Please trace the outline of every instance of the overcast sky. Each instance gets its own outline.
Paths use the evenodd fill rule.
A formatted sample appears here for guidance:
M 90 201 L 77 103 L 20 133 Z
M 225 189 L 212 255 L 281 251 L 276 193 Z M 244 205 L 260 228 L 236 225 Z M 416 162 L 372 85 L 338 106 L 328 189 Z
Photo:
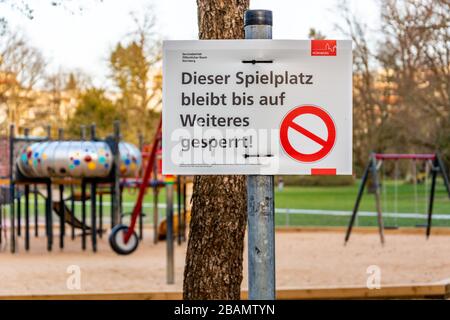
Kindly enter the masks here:
M 11 0 L 5 4 L 0 4 L 1 15 L 6 17 L 11 28 L 21 28 L 29 38 L 33 45 L 41 49 L 45 56 L 50 62 L 50 67 L 54 70 L 63 65 L 65 69 L 81 69 L 92 77 L 96 85 L 104 85 L 107 74 L 107 60 L 109 53 L 116 43 L 131 31 L 133 24 L 129 12 L 134 11 L 139 12 L 152 3 L 157 19 L 157 29 L 161 34 L 163 39 L 197 39 L 197 21 L 196 0 L 105 0 L 98 2 L 91 0 L 81 0 L 85 7 L 82 13 L 77 13 L 77 5 L 69 5 L 69 10 L 51 6 L 49 0 L 30 0 L 34 10 L 34 19 L 29 19 L 17 10 L 11 10 L 9 3 L 16 0 Z M 344 38 L 334 27 L 339 19 L 335 11 L 337 0 L 316 0 L 312 1 L 294 0 L 251 0 L 251 9 L 269 9 L 273 11 L 274 19 L 273 38 L 278 39 L 307 39 L 309 28 L 314 27 L 331 38 Z M 349 0 L 352 10 L 373 29 L 376 29 L 379 22 L 379 11 L 375 0 Z

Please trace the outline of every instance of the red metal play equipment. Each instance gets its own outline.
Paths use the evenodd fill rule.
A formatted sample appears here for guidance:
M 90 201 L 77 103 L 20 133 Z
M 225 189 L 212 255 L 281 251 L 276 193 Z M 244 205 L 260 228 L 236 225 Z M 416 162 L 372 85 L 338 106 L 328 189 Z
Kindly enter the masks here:
M 134 207 L 132 213 L 129 227 L 123 224 L 117 224 L 112 230 L 109 239 L 110 244 L 112 248 L 116 253 L 124 255 L 130 254 L 136 250 L 139 244 L 139 240 L 135 230 L 137 219 L 141 215 L 143 199 L 149 184 L 158 149 L 161 139 L 161 134 L 162 120 L 160 119 L 150 152 L 148 155 L 147 162 L 142 180 L 136 182 L 139 187 L 139 193 Z

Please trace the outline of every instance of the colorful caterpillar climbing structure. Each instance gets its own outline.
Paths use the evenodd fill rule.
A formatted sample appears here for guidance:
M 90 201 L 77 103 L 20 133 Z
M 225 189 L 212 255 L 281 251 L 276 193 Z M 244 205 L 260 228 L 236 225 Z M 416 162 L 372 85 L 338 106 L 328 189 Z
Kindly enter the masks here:
M 25 177 L 30 178 L 65 177 L 82 178 L 103 178 L 108 176 L 111 170 L 113 162 L 112 152 L 108 144 L 102 141 L 48 141 L 44 142 L 37 142 L 25 147 L 21 152 L 17 160 L 18 167 L 20 171 Z M 138 148 L 129 143 L 121 142 L 119 144 L 120 162 L 119 167 L 121 177 L 135 177 L 139 172 L 142 160 L 141 153 Z

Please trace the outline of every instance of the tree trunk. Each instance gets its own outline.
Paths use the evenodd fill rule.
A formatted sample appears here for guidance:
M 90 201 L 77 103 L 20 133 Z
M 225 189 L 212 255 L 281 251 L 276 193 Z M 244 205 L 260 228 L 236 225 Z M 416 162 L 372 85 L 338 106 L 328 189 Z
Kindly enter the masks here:
M 194 191 L 192 199 L 193 203 L 191 216 L 190 229 L 184 276 L 183 297 L 190 300 L 199 299 L 240 299 L 240 288 L 242 280 L 244 239 L 246 224 L 246 205 L 247 201 L 246 192 L 246 176 L 196 176 L 194 180 Z M 249 0 L 197 0 L 198 12 L 199 39 L 233 39 L 244 38 L 243 16 L 249 5 Z

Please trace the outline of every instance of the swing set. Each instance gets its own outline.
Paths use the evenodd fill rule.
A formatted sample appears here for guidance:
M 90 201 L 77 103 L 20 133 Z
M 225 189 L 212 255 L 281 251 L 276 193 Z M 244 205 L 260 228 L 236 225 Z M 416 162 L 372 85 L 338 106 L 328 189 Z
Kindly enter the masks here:
M 397 221 L 398 212 L 399 182 L 399 160 L 407 160 L 411 161 L 412 178 L 414 197 L 415 198 L 414 205 L 415 213 L 419 212 L 418 197 L 418 183 L 424 183 L 425 197 L 429 199 L 425 209 L 426 211 L 426 237 L 429 238 L 431 231 L 432 217 L 436 186 L 437 175 L 441 173 L 447 193 L 450 199 L 450 188 L 449 179 L 443 162 L 439 154 L 390 154 L 372 153 L 370 157 L 369 162 L 364 171 L 357 197 L 347 230 L 345 238 L 345 244 L 348 242 L 357 216 L 361 200 L 370 175 L 372 179 L 372 189 L 375 196 L 375 202 L 379 234 L 381 243 L 384 244 L 385 240 L 384 235 L 384 230 L 389 229 L 398 228 Z M 389 161 L 394 161 L 394 214 L 392 215 L 394 220 L 394 225 L 390 226 L 385 226 L 382 212 L 386 212 L 387 188 L 386 175 L 384 163 Z M 422 162 L 425 173 L 420 176 L 417 172 L 417 163 Z M 428 178 L 431 173 L 431 185 L 429 186 Z M 380 172 L 382 176 L 382 180 L 380 180 Z M 431 188 L 428 195 L 428 187 Z M 382 207 L 382 199 L 384 204 Z

